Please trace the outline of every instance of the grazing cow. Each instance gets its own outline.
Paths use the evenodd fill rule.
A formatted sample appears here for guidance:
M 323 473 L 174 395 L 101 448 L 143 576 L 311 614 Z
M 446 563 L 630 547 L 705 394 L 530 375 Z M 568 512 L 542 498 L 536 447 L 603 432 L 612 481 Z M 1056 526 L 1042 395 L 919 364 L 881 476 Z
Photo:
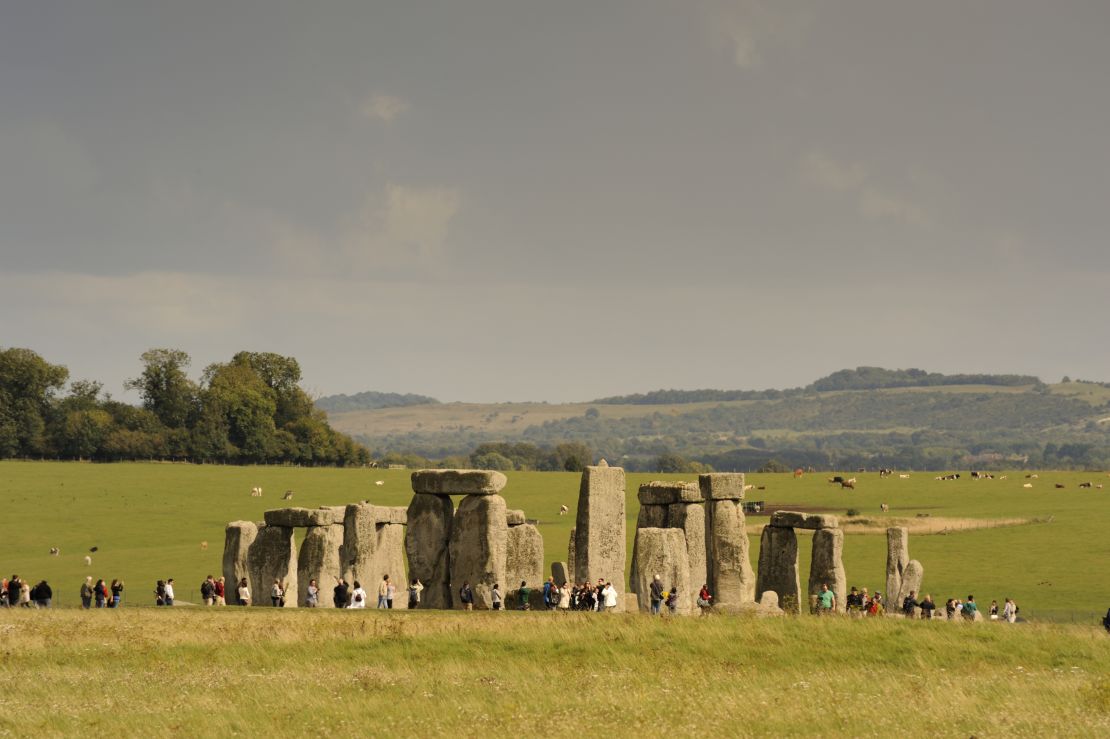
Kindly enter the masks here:
M 568 511 L 568 508 L 565 504 L 560 506 L 560 508 L 559 515 L 567 515 Z
M 842 484 L 846 479 L 842 476 L 834 476 L 836 477 L 829 478 L 827 482 L 834 484 Z
M 955 473 L 951 474 L 938 476 L 934 479 L 945 481 L 952 480 L 956 480 L 960 478 L 960 473 Z
M 1078 485 L 1079 488 L 1092 488 L 1093 486 L 1094 485 L 1090 482 L 1083 482 Z
M 84 559 L 86 566 L 91 566 L 92 562 L 92 560 L 91 556 L 85 555 Z
M 291 490 L 287 490 L 284 494 L 283 496 L 283 500 L 292 500 L 295 493 Z
M 1098 489 L 1103 489 L 1103 485 L 1104 484 L 1100 483 L 1095 486 Z
M 59 548 L 57 547 L 52 547 L 50 550 L 50 555 L 53 556 L 59 556 L 60 552 Z
M 1033 487 L 1032 483 L 1024 483 L 1023 486 L 1023 488 L 1031 488 Z
M 754 489 L 754 485 L 750 484 L 745 484 L 743 487 L 743 492 L 746 492 L 751 490 Z
M 887 513 L 885 512 L 889 512 L 889 505 L 886 503 L 881 503 L 880 507 L 882 512 Z
M 379 480 L 375 481 L 375 483 L 376 486 L 382 486 L 385 484 L 384 481 L 385 480 Z
M 1008 475 L 1001 475 L 999 478 L 999 480 L 1004 480 L 1008 478 Z
M 804 473 L 803 469 L 799 468 L 796 468 L 793 473 L 794 478 L 798 478 L 802 477 Z
M 855 489 L 855 479 L 850 479 L 842 482 L 840 487 L 843 489 Z
M 201 542 L 200 547 L 202 551 L 207 551 L 208 547 L 208 543 L 206 540 Z
M 879 470 L 880 477 L 885 477 L 893 475 L 893 470 L 887 468 L 883 468 Z
M 1054 487 L 1057 489 L 1064 489 L 1066 485 L 1059 483 L 1055 483 Z
M 251 497 L 262 497 L 263 492 L 261 487 L 253 487 L 251 490 Z
M 760 485 L 762 486 L 757 486 L 756 490 L 765 490 L 766 488 L 766 486 Z

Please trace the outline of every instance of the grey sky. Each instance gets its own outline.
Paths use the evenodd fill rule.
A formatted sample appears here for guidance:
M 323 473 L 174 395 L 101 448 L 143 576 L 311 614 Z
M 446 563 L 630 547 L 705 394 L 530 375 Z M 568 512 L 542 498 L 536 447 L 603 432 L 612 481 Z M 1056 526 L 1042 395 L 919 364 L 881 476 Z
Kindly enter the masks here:
M 195 372 L 242 349 L 278 351 L 300 359 L 309 388 L 323 394 L 378 388 L 470 400 L 579 399 L 665 387 L 761 388 L 801 385 L 833 370 L 862 364 L 1110 379 L 1108 206 L 1110 202 L 1110 2 L 1086 2 L 754 2 L 750 0 L 551 2 L 4 2 L 0 1 L 0 346 L 27 346 L 120 394 L 145 348 L 173 345 L 193 355 Z

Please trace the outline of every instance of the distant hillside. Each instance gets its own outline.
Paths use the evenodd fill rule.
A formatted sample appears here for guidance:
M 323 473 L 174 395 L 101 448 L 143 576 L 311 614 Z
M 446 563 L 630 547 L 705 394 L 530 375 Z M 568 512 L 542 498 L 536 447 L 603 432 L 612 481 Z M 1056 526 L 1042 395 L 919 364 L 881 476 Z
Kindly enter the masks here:
M 410 394 L 387 393 L 367 391 L 352 395 L 340 394 L 323 397 L 315 401 L 315 406 L 319 409 L 329 413 L 333 413 L 424 405 L 439 404 L 439 400 L 426 396 Z

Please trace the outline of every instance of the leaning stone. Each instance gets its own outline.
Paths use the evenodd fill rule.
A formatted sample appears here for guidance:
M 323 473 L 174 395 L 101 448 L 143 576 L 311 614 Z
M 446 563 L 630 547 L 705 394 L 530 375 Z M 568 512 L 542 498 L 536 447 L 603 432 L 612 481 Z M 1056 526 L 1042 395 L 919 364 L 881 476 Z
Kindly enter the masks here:
M 568 583 L 574 584 L 570 581 L 569 569 L 567 563 L 561 562 L 553 562 L 551 566 L 551 575 L 556 585 L 561 586 Z
M 617 583 L 621 590 L 625 581 L 626 563 L 625 471 L 619 467 L 587 466 L 582 473 L 575 529 L 575 578 L 577 582 L 596 582 L 599 578 Z
M 411 476 L 412 489 L 415 493 L 426 494 L 490 495 L 499 493 L 507 484 L 507 477 L 502 472 L 487 470 L 436 470 L 426 469 L 413 472 Z
M 675 503 L 668 507 L 667 519 L 669 528 L 678 528 L 683 530 L 687 548 L 690 581 L 693 587 L 700 590 L 701 586 L 708 583 L 706 567 L 706 525 L 704 505 L 700 503 L 695 504 Z
M 293 528 L 267 525 L 259 529 L 258 534 L 248 550 L 249 587 L 253 604 L 271 606 L 271 589 L 275 579 L 283 583 L 287 594 L 286 607 L 296 607 L 297 601 L 298 585 L 297 581 L 298 567 Z
M 269 526 L 293 528 L 313 526 L 326 526 L 343 522 L 345 507 L 323 507 L 315 509 L 301 508 L 289 508 L 269 510 L 264 513 L 265 522 Z
M 809 583 L 809 596 L 814 599 L 821 590 L 821 586 L 827 584 L 835 596 L 835 611 L 841 613 L 845 611 L 845 601 L 847 592 L 846 577 L 842 559 L 843 553 L 844 531 L 838 528 L 825 528 L 815 531 L 813 537 Z
M 333 607 L 333 600 L 326 596 L 344 572 L 339 555 L 344 541 L 344 526 L 339 524 L 308 527 L 298 555 L 297 591 L 287 589 L 287 600 L 294 598 L 299 606 L 306 602 L 309 580 L 316 579 L 319 590 L 318 606 L 325 608 Z
M 773 513 L 770 520 L 770 526 L 785 528 L 798 528 L 812 530 L 838 528 L 838 519 L 836 515 L 818 514 L 780 510 Z
M 637 530 L 643 528 L 667 528 L 668 506 L 660 505 L 647 505 L 641 504 L 639 509 L 636 526 Z M 637 569 L 638 548 L 634 537 L 634 542 L 631 563 L 631 572 L 635 573 Z M 636 577 L 631 577 L 630 592 L 636 592 L 637 584 Z
M 247 521 L 235 521 L 227 524 L 225 531 L 225 543 L 222 567 L 222 573 L 225 580 L 225 587 L 226 599 L 229 604 L 237 603 L 237 592 L 238 584 L 242 578 L 247 578 L 249 584 L 250 578 L 248 563 L 248 554 L 249 548 L 256 538 L 258 533 L 258 528 L 255 523 Z
M 491 591 L 494 584 L 501 584 L 504 594 L 506 586 L 506 552 L 508 529 L 505 525 L 506 507 L 504 498 L 495 494 L 467 495 L 459 504 L 451 530 L 449 545 L 450 582 L 453 589 L 457 592 L 464 582 L 469 582 L 474 594 L 474 608 L 484 610 L 492 609 Z
M 915 599 L 920 599 L 922 596 L 923 572 L 923 567 L 919 561 L 915 560 L 910 560 L 906 565 L 902 575 L 901 583 L 897 598 L 892 607 L 900 610 L 903 602 L 909 595 L 911 591 L 915 594 Z
M 903 573 L 908 562 L 908 530 L 903 527 L 893 527 L 887 529 L 887 542 L 888 548 L 886 573 L 886 595 L 888 599 L 901 592 Z M 896 609 L 900 607 L 900 603 L 891 605 Z
M 761 542 L 757 580 L 757 591 L 762 593 L 769 590 L 777 592 L 782 609 L 792 613 L 800 613 L 801 604 L 799 598 L 800 584 L 798 568 L 798 549 L 797 536 L 792 528 L 781 528 L 768 525 L 764 527 L 761 538 Z
M 523 510 L 508 510 L 506 513 L 506 524 L 511 527 L 522 525 L 526 523 L 526 518 Z
M 532 608 L 543 607 L 542 589 L 544 581 L 544 555 L 543 538 L 536 526 L 529 524 L 524 524 L 509 528 L 506 539 L 505 580 L 502 591 L 508 595 L 507 602 L 510 608 L 516 608 L 518 604 L 518 593 L 520 584 L 523 580 L 532 591 Z
M 704 500 L 729 500 L 738 501 L 744 499 L 744 486 L 745 476 L 741 473 L 710 473 L 699 475 L 699 486 Z
M 425 588 L 421 596 L 421 607 L 433 609 L 451 609 L 453 601 L 450 584 L 449 543 L 453 523 L 454 509 L 452 501 L 447 495 L 434 496 L 417 494 L 412 497 L 407 513 L 408 524 L 404 534 L 404 545 L 409 567 L 408 579 L 418 578 Z
M 369 592 L 372 587 L 376 588 L 383 576 L 388 574 L 393 580 L 397 591 L 394 601 L 394 608 L 407 608 L 407 596 L 402 596 L 406 591 L 407 583 L 405 573 L 405 527 L 395 521 L 407 519 L 407 510 L 403 508 L 384 507 L 364 503 L 347 505 L 344 521 L 343 545 L 341 549 L 341 567 L 344 579 L 351 583 L 357 581 Z
M 641 505 L 669 505 L 673 503 L 682 502 L 688 503 L 699 502 L 703 500 L 701 491 L 697 484 L 686 482 L 654 481 L 639 486 L 638 499 Z
M 690 614 L 693 610 L 694 594 L 689 572 L 689 563 L 685 538 L 682 528 L 644 528 L 637 530 L 636 537 L 638 541 L 638 570 L 632 575 L 636 581 L 641 611 L 650 611 L 650 586 L 656 574 L 660 575 L 665 592 L 677 587 L 678 597 L 677 614 Z
M 709 499 L 706 503 L 706 554 L 708 583 L 716 606 L 726 609 L 755 601 L 756 579 L 749 557 L 749 541 L 746 529 L 746 521 L 741 501 L 732 499 Z

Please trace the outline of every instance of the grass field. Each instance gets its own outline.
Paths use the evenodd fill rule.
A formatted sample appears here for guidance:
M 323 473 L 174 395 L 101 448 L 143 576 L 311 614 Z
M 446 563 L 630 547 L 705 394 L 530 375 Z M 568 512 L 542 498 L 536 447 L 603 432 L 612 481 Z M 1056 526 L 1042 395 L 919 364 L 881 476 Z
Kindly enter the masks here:
M 896 732 L 940 736 L 1106 736 L 1110 729 L 1110 639 L 1101 629 L 1055 625 L 952 624 L 901 621 L 797 618 L 757 620 L 732 617 L 657 619 L 634 615 L 324 611 L 225 608 L 99 611 L 12 611 L 0 613 L 0 679 L 0 734 L 161 736 L 454 735 L 644 736 L 648 734 L 746 736 L 889 736 Z
M 79 587 L 85 576 L 124 579 L 126 604 L 149 604 L 155 579 L 175 577 L 179 600 L 193 600 L 202 577 L 220 572 L 224 524 L 235 519 L 261 520 L 264 509 L 282 506 L 281 493 L 293 489 L 295 506 L 335 505 L 366 499 L 385 505 L 406 505 L 411 497 L 408 471 L 395 470 L 201 466 L 178 464 L 95 464 L 0 461 L 0 508 L 7 516 L 0 539 L 0 572 L 51 582 L 58 606 L 76 606 Z M 1014 596 L 1027 618 L 1096 622 L 1110 604 L 1110 572 L 1103 566 L 1110 556 L 1110 480 L 1105 473 L 1043 473 L 1029 482 L 1016 472 L 1005 479 L 937 482 L 930 473 L 914 473 L 909 479 L 881 478 L 875 473 L 861 474 L 855 492 L 827 484 L 825 475 L 749 475 L 748 482 L 766 489 L 749 491 L 749 498 L 843 514 L 851 506 L 879 525 L 861 528 L 881 532 L 880 503 L 889 503 L 889 517 L 914 518 L 919 514 L 956 519 L 1038 519 L 1051 522 L 910 536 L 910 553 L 925 566 L 925 589 L 938 600 L 973 593 L 982 604 Z M 507 503 L 539 521 L 548 561 L 564 560 L 577 498 L 579 475 L 567 473 L 508 473 Z M 843 555 L 850 583 L 882 590 L 885 582 L 885 538 L 879 533 L 855 533 L 849 526 Z M 683 475 L 629 474 L 628 494 L 629 548 L 634 531 L 637 485 L 651 479 L 681 479 Z M 803 588 L 808 575 L 809 539 L 800 536 Z M 1078 489 L 1079 481 L 1107 482 L 1107 489 Z M 89 568 L 82 559 L 92 546 L 99 547 Z M 257 484 L 264 488 L 263 498 L 251 498 L 248 491 Z M 758 536 L 752 535 L 752 562 L 757 562 Z M 570 507 L 570 516 L 558 516 L 559 504 Z M 749 517 L 749 524 L 765 523 L 766 517 Z M 47 553 L 55 545 L 62 551 L 58 558 Z

